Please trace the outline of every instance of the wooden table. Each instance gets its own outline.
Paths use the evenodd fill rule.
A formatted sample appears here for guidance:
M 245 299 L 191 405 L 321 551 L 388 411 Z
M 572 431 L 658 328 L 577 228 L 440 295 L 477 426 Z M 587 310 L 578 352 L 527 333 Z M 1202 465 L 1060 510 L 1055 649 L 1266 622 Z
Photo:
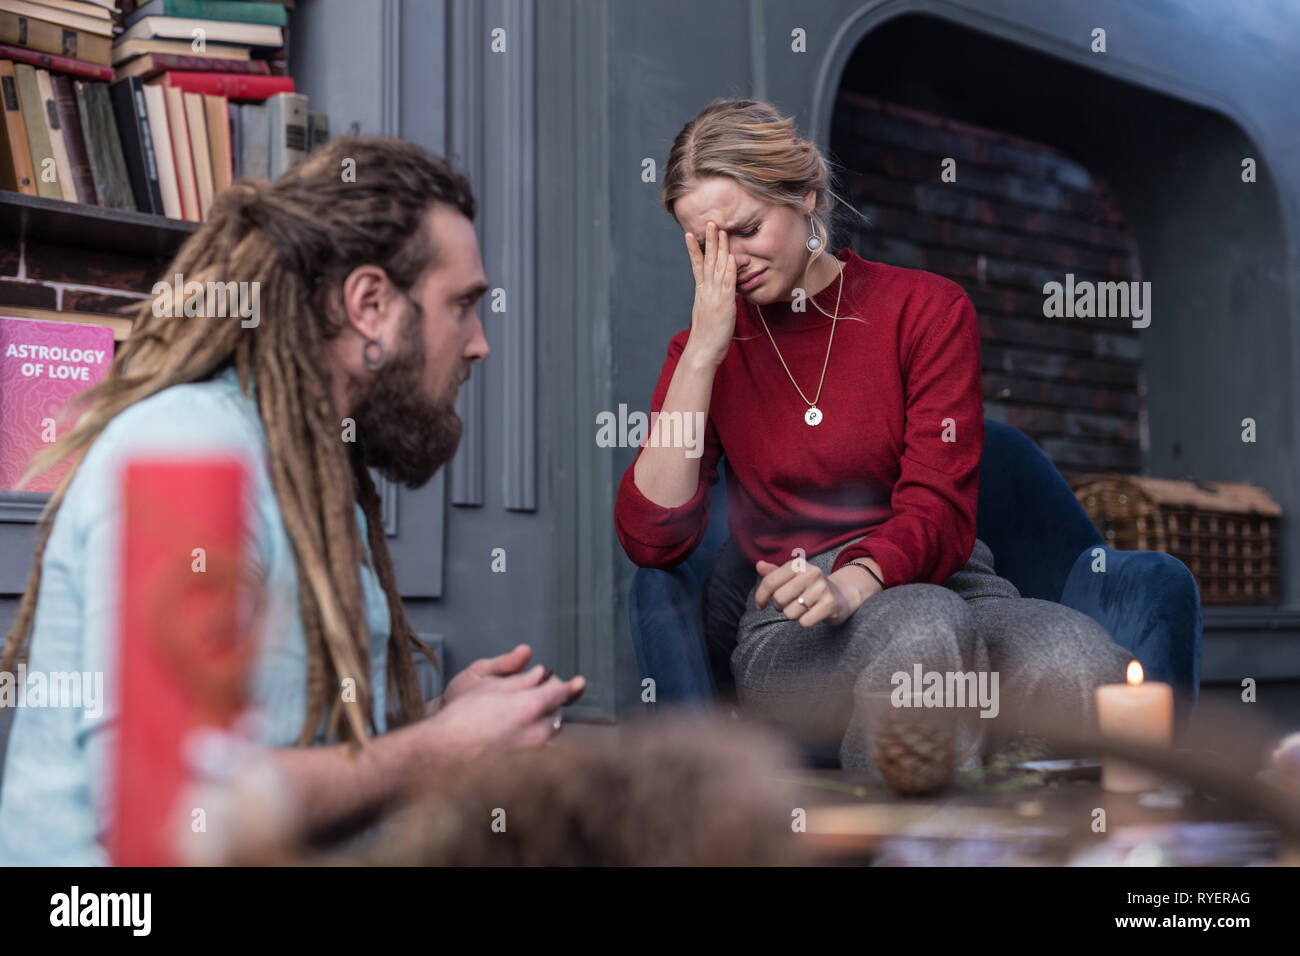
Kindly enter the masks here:
M 807 770 L 792 776 L 807 811 L 807 833 L 829 863 L 888 865 L 1235 865 L 1300 862 L 1275 826 L 1257 814 L 1244 812 L 1211 795 L 1172 785 L 1147 794 L 1110 793 L 1101 789 L 1099 765 L 1064 773 L 1034 773 L 1015 767 L 977 777 L 961 776 L 937 794 L 902 797 L 863 774 L 837 770 Z

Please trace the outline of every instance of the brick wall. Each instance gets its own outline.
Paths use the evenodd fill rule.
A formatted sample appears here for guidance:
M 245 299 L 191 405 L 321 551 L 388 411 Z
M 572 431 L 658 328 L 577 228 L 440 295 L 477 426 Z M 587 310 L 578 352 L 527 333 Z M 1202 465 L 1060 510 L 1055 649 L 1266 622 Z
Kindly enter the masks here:
M 1035 439 L 1067 478 L 1088 471 L 1140 472 L 1143 462 L 1144 385 L 1139 336 L 1126 318 L 1045 318 L 1043 285 L 1073 273 L 1076 281 L 1126 281 L 1139 279 L 1135 247 L 1105 184 L 1050 147 L 849 92 L 840 93 L 833 119 L 831 156 L 841 168 L 848 199 L 861 215 L 848 214 L 837 223 L 843 240 L 865 258 L 935 272 L 960 283 L 972 299 L 981 321 L 985 417 L 1013 424 Z M 956 182 L 941 181 L 941 160 L 956 159 Z
M 147 297 L 164 264 L 152 259 L 42 243 L 25 239 L 0 246 L 0 313 L 7 306 L 53 310 L 71 313 L 119 314 Z

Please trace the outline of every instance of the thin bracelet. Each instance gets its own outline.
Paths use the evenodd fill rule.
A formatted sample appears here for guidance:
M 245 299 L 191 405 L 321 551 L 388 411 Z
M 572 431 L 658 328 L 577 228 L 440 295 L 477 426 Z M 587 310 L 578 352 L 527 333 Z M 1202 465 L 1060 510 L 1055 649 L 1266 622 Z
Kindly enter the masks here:
M 882 579 L 867 565 L 861 561 L 857 560 L 853 560 L 845 564 L 857 565 L 867 571 L 880 585 L 882 590 L 886 589 Z

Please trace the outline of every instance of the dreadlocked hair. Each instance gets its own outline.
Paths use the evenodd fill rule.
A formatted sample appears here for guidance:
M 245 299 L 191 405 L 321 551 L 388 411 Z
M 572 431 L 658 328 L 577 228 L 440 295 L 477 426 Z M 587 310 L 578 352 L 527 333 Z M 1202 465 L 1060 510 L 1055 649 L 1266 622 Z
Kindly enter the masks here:
M 213 283 L 258 283 L 259 316 L 250 328 L 208 300 L 203 319 L 155 314 L 154 299 L 142 301 L 104 379 L 69 403 L 67 412 L 76 425 L 32 460 L 19 485 L 90 446 L 113 417 L 131 405 L 174 385 L 205 380 L 232 363 L 245 394 L 253 381 L 258 413 L 268 439 L 271 482 L 296 559 L 300 611 L 308 652 L 308 704 L 298 744 L 311 745 L 324 722 L 326 739 L 363 744 L 374 730 L 369 645 L 360 572 L 365 556 L 353 503 L 363 507 L 374 569 L 386 595 L 391 623 L 388 645 L 388 683 L 395 691 L 403 724 L 420 718 L 423 707 L 413 657 L 415 648 L 437 663 L 408 623 L 397 589 L 377 492 L 356 444 L 343 441 L 323 345 L 345 327 L 341 291 L 346 275 L 362 264 L 378 264 L 397 288 L 408 293 L 438 255 L 425 231 L 425 214 L 442 202 L 473 220 L 477 206 L 468 180 L 446 162 L 405 141 L 379 137 L 342 137 L 320 147 L 276 182 L 240 179 L 215 199 L 209 219 L 185 242 L 164 274 L 212 288 Z M 28 656 L 45 547 L 60 505 L 80 463 L 80 455 L 55 488 L 41 518 L 32 570 L 0 662 L 9 673 Z M 339 688 L 350 677 L 357 693 L 345 702 Z

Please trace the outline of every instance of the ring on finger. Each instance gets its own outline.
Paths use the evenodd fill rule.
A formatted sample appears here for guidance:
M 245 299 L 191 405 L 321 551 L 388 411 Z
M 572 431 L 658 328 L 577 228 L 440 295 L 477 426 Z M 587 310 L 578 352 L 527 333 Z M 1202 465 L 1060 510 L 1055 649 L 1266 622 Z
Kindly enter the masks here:
M 561 728 L 563 723 L 563 716 L 561 712 L 557 712 L 554 717 L 552 723 L 554 730 L 558 732 Z

